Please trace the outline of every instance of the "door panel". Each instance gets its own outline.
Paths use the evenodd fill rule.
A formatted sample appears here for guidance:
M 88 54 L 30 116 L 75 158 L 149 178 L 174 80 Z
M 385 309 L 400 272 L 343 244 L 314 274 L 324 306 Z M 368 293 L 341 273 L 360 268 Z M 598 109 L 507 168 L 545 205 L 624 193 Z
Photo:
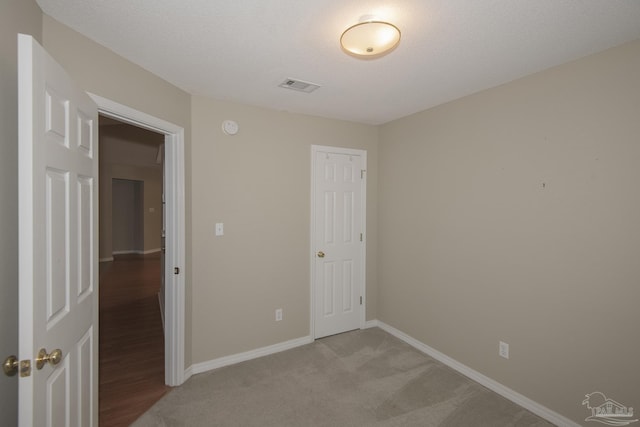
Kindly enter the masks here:
M 79 301 L 90 296 L 93 291 L 93 264 L 91 260 L 94 255 L 92 250 L 93 246 L 93 238 L 92 219 L 94 215 L 92 202 L 94 198 L 93 189 L 96 188 L 93 177 L 78 176 L 77 188 L 78 196 L 78 246 L 79 252 L 78 267 L 77 294 Z
M 80 91 L 57 63 L 29 36 L 19 35 L 19 203 L 20 221 L 19 232 L 20 280 L 19 303 L 19 348 L 21 360 L 31 360 L 31 374 L 19 380 L 19 426 L 97 426 L 97 270 L 97 107 L 84 92 Z M 60 348 L 62 356 L 58 364 L 46 363 L 40 368 L 36 367 L 36 359 L 42 348 L 49 354 Z
M 45 173 L 46 184 L 45 188 L 46 208 L 45 214 L 46 244 L 46 270 L 47 328 L 52 327 L 69 312 L 69 272 L 67 267 L 68 251 L 67 244 L 69 240 L 68 229 L 68 174 L 62 171 L 48 169 Z
M 85 426 L 97 425 L 97 423 L 92 423 L 92 412 L 97 411 L 97 407 L 93 405 L 91 400 L 93 396 L 93 382 L 97 380 L 93 375 L 94 367 L 97 362 L 93 357 L 93 350 L 96 343 L 94 342 L 93 327 L 91 327 L 79 342 L 77 347 L 78 367 L 78 404 L 77 408 L 78 412 L 78 426 Z
M 364 289 L 364 242 L 360 239 L 364 229 L 364 182 L 363 178 L 364 160 L 361 152 L 344 153 L 328 147 L 319 147 L 314 154 L 314 170 L 313 183 L 315 224 L 313 234 L 315 251 L 314 256 L 314 293 L 315 297 L 314 334 L 316 338 L 343 332 L 361 327 L 363 307 L 360 302 Z

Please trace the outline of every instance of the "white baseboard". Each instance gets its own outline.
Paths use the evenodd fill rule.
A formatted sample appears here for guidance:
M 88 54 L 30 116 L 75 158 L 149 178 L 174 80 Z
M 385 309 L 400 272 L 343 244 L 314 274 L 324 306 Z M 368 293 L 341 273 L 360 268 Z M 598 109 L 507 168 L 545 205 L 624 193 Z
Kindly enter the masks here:
M 374 328 L 375 327 L 379 327 L 379 321 L 377 320 L 368 320 L 370 321 L 366 321 L 365 324 L 364 329 Z
M 422 352 L 430 356 L 478 383 L 550 422 L 560 427 L 581 427 L 579 424 L 536 402 L 526 397 L 461 363 L 415 339 L 395 328 L 381 321 L 374 320 L 367 322 L 367 325 L 375 323 L 377 326 Z
M 184 374 L 184 378 L 183 385 L 193 374 L 193 365 L 185 369 Z
M 126 250 L 112 251 L 113 256 L 114 255 L 118 255 L 133 254 L 143 255 L 160 252 L 162 248 L 152 248 L 154 249 L 144 250 Z
M 219 358 L 204 362 L 198 363 L 193 365 L 185 371 L 185 378 L 189 377 L 193 374 L 203 373 L 211 370 L 230 365 L 276 353 L 287 350 L 307 344 L 312 343 L 314 339 L 310 336 L 299 338 L 268 346 L 245 352 Z

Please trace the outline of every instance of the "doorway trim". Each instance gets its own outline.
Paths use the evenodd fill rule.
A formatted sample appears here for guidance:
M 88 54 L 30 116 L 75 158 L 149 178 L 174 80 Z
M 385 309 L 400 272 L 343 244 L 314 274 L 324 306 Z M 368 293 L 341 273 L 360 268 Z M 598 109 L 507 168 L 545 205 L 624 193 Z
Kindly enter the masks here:
M 185 380 L 184 355 L 185 347 L 185 183 L 184 148 L 184 128 L 132 108 L 91 93 L 87 93 L 98 106 L 99 113 L 107 117 L 165 135 L 165 156 L 164 171 L 166 178 L 165 196 L 166 206 L 166 258 L 164 275 L 165 281 L 165 384 L 171 386 L 181 385 Z M 180 274 L 174 274 L 175 268 Z
M 354 155 L 361 156 L 362 160 L 362 172 L 361 187 L 362 191 L 361 206 L 361 212 L 362 230 L 363 237 L 361 249 L 362 253 L 362 266 L 361 264 L 362 276 L 361 289 L 362 301 L 360 317 L 360 329 L 366 328 L 366 255 L 367 243 L 366 222 L 367 212 L 366 208 L 367 204 L 366 196 L 367 182 L 367 151 L 362 149 L 347 148 L 339 147 L 316 145 L 311 145 L 311 211 L 310 234 L 310 332 L 313 341 L 316 339 L 315 324 L 315 289 L 316 265 L 315 261 L 316 257 L 315 227 L 316 215 L 316 184 L 315 179 L 316 169 L 315 160 L 317 152 L 328 152 L 338 154 Z

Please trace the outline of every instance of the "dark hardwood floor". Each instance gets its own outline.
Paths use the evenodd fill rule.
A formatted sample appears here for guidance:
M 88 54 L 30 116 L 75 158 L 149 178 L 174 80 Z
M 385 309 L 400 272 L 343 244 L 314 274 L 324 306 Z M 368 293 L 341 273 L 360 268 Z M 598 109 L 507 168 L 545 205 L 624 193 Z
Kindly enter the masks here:
M 158 299 L 158 293 L 160 286 L 160 258 L 158 253 L 144 256 L 117 256 L 114 261 L 100 264 L 99 411 L 99 422 L 101 427 L 111 427 L 128 426 L 147 410 L 170 389 L 164 383 L 164 338 Z

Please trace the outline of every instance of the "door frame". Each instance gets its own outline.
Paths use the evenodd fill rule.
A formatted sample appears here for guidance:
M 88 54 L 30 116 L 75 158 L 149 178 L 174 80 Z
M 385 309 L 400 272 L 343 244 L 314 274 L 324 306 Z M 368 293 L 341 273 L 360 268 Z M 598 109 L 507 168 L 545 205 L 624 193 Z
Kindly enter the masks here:
M 361 217 L 363 233 L 363 244 L 361 245 L 362 257 L 361 269 L 362 273 L 360 288 L 363 301 L 361 306 L 360 319 L 360 329 L 366 328 L 366 256 L 367 238 L 366 217 L 367 161 L 367 150 L 331 146 L 311 145 L 311 213 L 310 237 L 310 335 L 314 341 L 316 339 L 315 326 L 315 309 L 316 305 L 315 290 L 316 265 L 315 240 L 316 202 L 315 175 L 316 171 L 315 160 L 317 152 L 325 152 L 337 154 L 356 155 L 361 156 L 363 172 L 361 182 Z
M 185 183 L 184 128 L 174 124 L 94 94 L 87 93 L 98 106 L 98 114 L 165 135 L 165 153 L 164 169 L 166 185 L 164 189 L 166 204 L 166 258 L 164 275 L 165 285 L 165 384 L 171 386 L 181 385 L 185 380 L 184 354 L 185 349 Z M 178 274 L 174 274 L 175 269 L 179 269 Z

